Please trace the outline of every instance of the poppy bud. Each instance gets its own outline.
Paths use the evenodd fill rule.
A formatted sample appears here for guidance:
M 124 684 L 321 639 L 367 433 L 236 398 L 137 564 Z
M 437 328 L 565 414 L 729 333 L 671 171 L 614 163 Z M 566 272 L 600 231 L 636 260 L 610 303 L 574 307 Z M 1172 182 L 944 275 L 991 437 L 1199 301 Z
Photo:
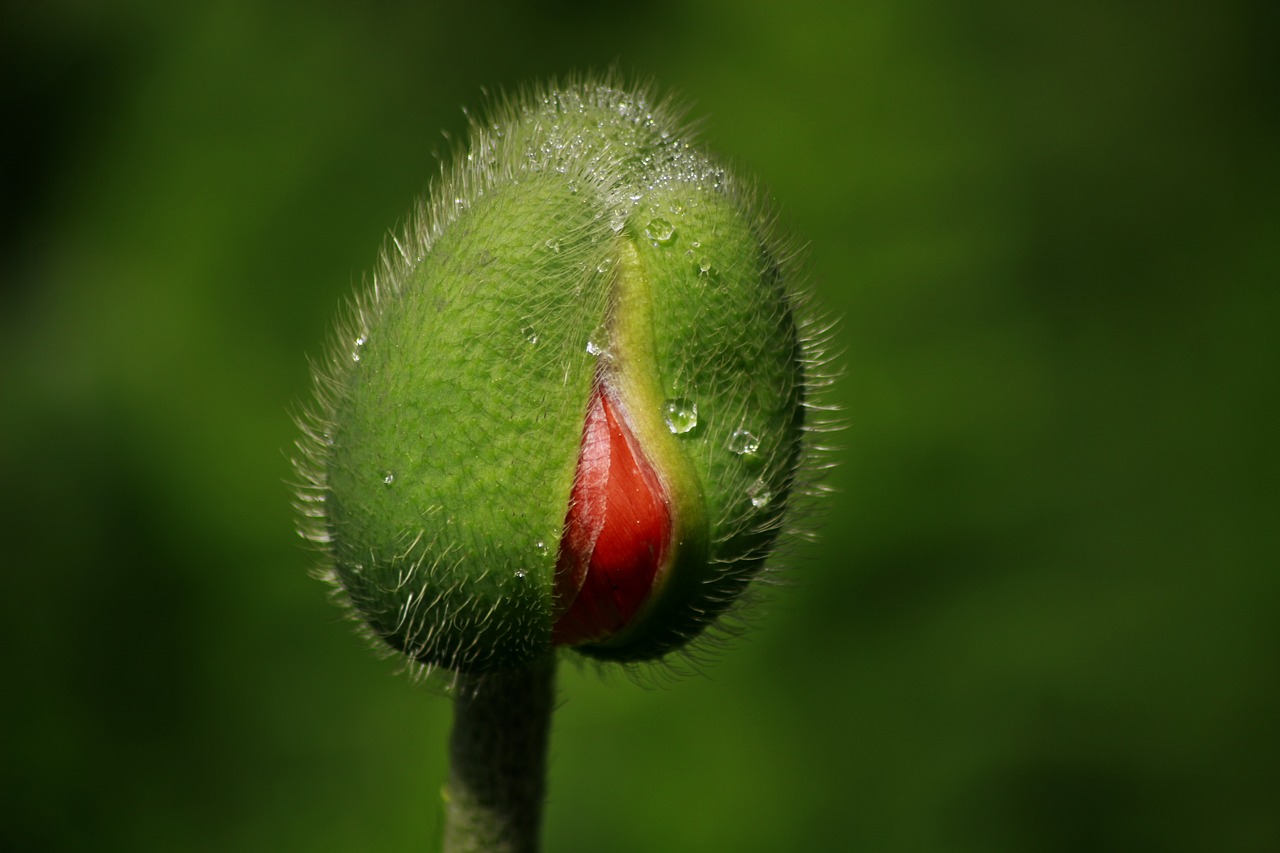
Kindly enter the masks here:
M 805 420 L 815 355 L 789 264 L 750 192 L 693 144 L 670 105 L 611 84 L 582 82 L 525 95 L 499 107 L 490 120 L 474 124 L 468 146 L 445 171 L 338 326 L 329 357 L 316 369 L 316 400 L 303 418 L 297 461 L 302 532 L 325 551 L 325 575 L 376 638 L 422 664 L 469 672 L 520 667 L 564 645 L 603 660 L 646 661 L 682 647 L 716 621 L 762 569 L 773 549 L 810 451 Z

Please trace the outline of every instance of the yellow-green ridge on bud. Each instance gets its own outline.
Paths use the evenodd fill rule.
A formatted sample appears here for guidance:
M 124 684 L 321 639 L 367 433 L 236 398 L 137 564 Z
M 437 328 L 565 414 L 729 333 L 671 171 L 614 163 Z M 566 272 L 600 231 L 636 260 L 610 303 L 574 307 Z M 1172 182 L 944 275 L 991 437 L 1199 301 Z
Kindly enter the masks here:
M 302 533 L 323 550 L 325 576 L 375 637 L 420 664 L 471 673 L 522 667 L 562 644 L 602 660 L 637 661 L 660 658 L 723 623 L 723 616 L 765 567 L 797 502 L 816 480 L 815 396 L 824 384 L 818 327 L 797 285 L 795 266 L 756 195 L 695 145 L 676 108 L 608 78 L 531 90 L 497 105 L 442 174 L 337 326 L 328 357 L 315 370 L 315 399 L 302 417 L 296 465 Z

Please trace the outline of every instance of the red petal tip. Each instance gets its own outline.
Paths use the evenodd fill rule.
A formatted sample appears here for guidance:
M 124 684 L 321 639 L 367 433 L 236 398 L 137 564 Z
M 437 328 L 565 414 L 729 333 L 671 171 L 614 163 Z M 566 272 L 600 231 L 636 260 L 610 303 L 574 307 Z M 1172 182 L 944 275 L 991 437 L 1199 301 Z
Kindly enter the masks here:
M 672 518 L 665 488 L 616 409 L 617 403 L 597 380 L 584 426 L 578 465 L 556 567 L 556 594 L 561 613 L 552 631 L 555 644 L 576 645 L 604 640 L 625 628 L 649 596 L 671 540 Z

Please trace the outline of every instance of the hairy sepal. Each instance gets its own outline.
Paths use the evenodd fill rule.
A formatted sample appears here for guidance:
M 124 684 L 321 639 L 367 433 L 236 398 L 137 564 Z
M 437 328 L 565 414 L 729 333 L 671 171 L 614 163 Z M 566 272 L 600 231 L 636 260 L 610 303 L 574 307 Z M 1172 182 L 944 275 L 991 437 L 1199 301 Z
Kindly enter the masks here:
M 657 573 L 653 592 L 623 630 L 577 649 L 600 660 L 639 661 L 662 657 L 705 632 L 738 598 L 774 549 L 806 461 L 813 459 L 812 381 L 821 353 L 797 328 L 817 327 L 796 296 L 793 267 L 753 195 L 697 148 L 669 105 L 606 80 L 528 92 L 475 123 L 468 148 L 458 154 L 338 327 L 329 359 L 316 370 L 316 401 L 304 417 L 298 457 L 303 534 L 325 550 L 329 572 L 354 612 L 380 640 L 426 666 L 474 672 L 519 667 L 549 653 L 557 610 L 556 564 L 594 381 L 603 371 L 637 441 L 668 490 L 673 522 L 670 563 Z M 671 424 L 671 407 L 697 408 L 696 423 Z

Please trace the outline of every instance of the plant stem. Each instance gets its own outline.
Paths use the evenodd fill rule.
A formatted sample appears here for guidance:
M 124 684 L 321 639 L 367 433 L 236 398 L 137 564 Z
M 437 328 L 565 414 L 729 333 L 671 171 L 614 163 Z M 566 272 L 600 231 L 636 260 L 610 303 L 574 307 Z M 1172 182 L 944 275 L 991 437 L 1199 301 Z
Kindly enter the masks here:
M 446 813 L 443 850 L 450 853 L 534 853 L 538 850 L 546 771 L 546 752 L 553 701 L 555 657 L 551 656 L 522 670 L 459 677 L 450 747 L 450 775 L 444 792 Z

